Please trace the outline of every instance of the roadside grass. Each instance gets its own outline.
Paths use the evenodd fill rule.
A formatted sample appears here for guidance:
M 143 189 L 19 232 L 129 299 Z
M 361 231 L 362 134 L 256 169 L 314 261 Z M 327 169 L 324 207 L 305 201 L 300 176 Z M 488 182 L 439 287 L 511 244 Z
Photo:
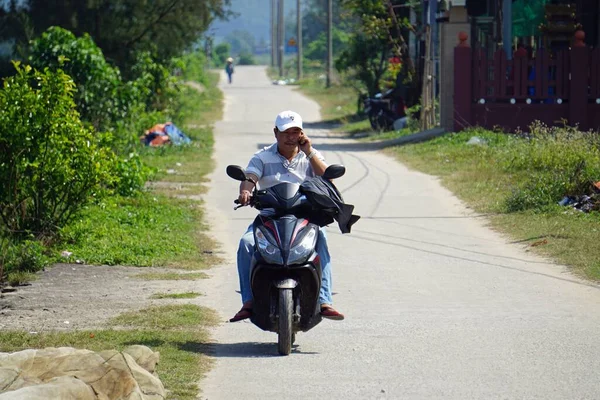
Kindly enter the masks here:
M 149 297 L 152 299 L 189 299 L 196 298 L 202 296 L 202 294 L 197 292 L 187 292 L 183 293 L 156 293 Z
M 191 138 L 192 143 L 186 146 L 167 146 L 155 148 L 144 148 L 141 152 L 141 157 L 144 162 L 157 170 L 151 180 L 153 181 L 195 183 L 205 183 L 207 180 L 202 178 L 211 171 L 214 166 L 211 157 L 212 147 L 214 143 L 211 127 L 199 127 L 195 128 L 182 128 L 185 134 Z
M 68 251 L 72 252 L 71 259 L 81 259 L 88 264 L 147 266 L 164 266 L 192 261 L 196 261 L 196 269 L 204 268 L 210 264 L 208 257 L 198 249 L 199 245 L 208 248 L 212 248 L 209 243 L 205 243 L 193 233 L 201 225 L 203 212 L 197 203 L 190 200 L 176 199 L 146 193 L 133 198 L 118 198 L 107 200 L 86 210 L 77 221 L 62 231 L 63 240 L 69 244 Z
M 206 226 L 203 222 L 202 203 L 192 197 L 206 192 L 206 176 L 214 167 L 211 156 L 214 143 L 211 124 L 222 115 L 222 95 L 217 87 L 218 74 L 208 73 L 204 84 L 205 90 L 201 92 L 188 86 L 182 86 L 174 121 L 193 141 L 189 146 L 170 146 L 141 149 L 141 156 L 144 163 L 154 168 L 156 172 L 152 178 L 156 185 L 134 197 L 113 197 L 87 207 L 78 218 L 61 232 L 62 241 L 60 251 L 67 250 L 73 253 L 67 261 L 78 259 L 90 264 L 173 267 L 183 269 L 205 269 L 218 262 L 217 243 L 205 234 Z
M 151 307 L 146 309 L 124 313 L 110 321 L 109 325 L 115 327 L 129 327 L 146 328 L 154 330 L 182 330 L 200 327 L 211 326 L 217 323 L 217 315 L 213 310 L 195 305 L 188 304 L 182 305 L 170 305 Z
M 410 128 L 407 128 L 396 131 L 378 132 L 373 132 L 367 136 L 359 139 L 360 141 L 371 142 L 376 141 L 380 141 L 394 139 L 410 135 L 416 132 L 415 130 Z M 368 120 L 367 123 L 368 125 Z
M 41 332 L 34 334 L 26 332 L 0 331 L 0 352 L 12 352 L 30 348 L 63 347 L 72 347 L 99 351 L 112 349 L 121 350 L 131 345 L 144 345 L 160 353 L 160 361 L 157 368 L 158 375 L 168 391 L 168 399 L 187 400 L 196 399 L 199 390 L 198 382 L 211 367 L 213 361 L 207 356 L 210 344 L 207 328 L 218 323 L 215 314 L 206 308 L 191 305 L 175 306 L 155 307 L 140 311 L 134 316 L 129 312 L 113 320 L 127 325 L 130 329 L 108 329 L 67 332 Z
M 558 261 L 563 264 L 570 266 L 573 272 L 579 276 L 600 282 L 600 246 L 598 238 L 600 238 L 600 213 L 596 212 L 588 214 L 558 206 L 554 210 L 542 213 L 528 212 L 495 215 L 491 219 L 492 226 L 504 232 L 510 232 L 512 238 L 516 242 L 528 245 L 528 249 L 538 254 Z
M 316 100 L 322 106 L 320 111 L 324 122 L 335 125 L 361 121 L 356 117 L 358 93 L 355 89 L 347 86 L 336 84 L 332 84 L 330 88 L 327 88 L 324 81 L 314 76 L 308 76 L 298 82 L 300 92 Z
M 583 194 L 593 179 L 600 180 L 600 146 L 586 145 L 588 139 L 592 138 L 566 130 L 571 139 L 560 138 L 558 129 L 533 139 L 525 139 L 508 134 L 490 132 L 479 129 L 455 134 L 450 134 L 424 143 L 394 147 L 387 151 L 412 168 L 441 178 L 443 184 L 477 212 L 490 214 L 489 219 L 492 227 L 510 236 L 514 242 L 527 246 L 529 250 L 569 266 L 577 275 L 596 281 L 600 281 L 600 254 L 598 240 L 600 236 L 600 212 L 583 213 L 557 204 L 565 195 Z M 467 145 L 468 141 L 473 135 L 486 140 L 486 145 Z M 578 172 L 579 161 L 587 160 L 587 169 Z
M 208 188 L 202 184 L 208 181 L 205 179 L 200 179 L 199 182 L 166 182 L 162 181 L 158 182 L 149 182 L 147 186 L 153 193 L 161 195 L 174 196 L 180 198 L 186 198 L 201 197 L 201 195 L 206 193 Z
M 19 272 L 12 272 L 7 275 L 6 279 L 6 283 L 10 286 L 14 287 L 17 286 L 21 286 L 38 279 L 37 275 L 33 273 L 29 272 L 17 271 Z
M 334 129 L 335 132 L 346 133 L 351 136 L 359 134 L 365 134 L 367 138 L 373 137 L 377 135 L 377 132 L 374 132 L 371 127 L 370 122 L 365 116 L 364 119 L 359 120 L 355 122 L 349 122 L 341 126 Z
M 207 279 L 210 277 L 206 274 L 201 272 L 197 273 L 183 273 L 172 272 L 168 273 L 143 273 L 132 276 L 137 279 L 148 280 L 192 280 Z

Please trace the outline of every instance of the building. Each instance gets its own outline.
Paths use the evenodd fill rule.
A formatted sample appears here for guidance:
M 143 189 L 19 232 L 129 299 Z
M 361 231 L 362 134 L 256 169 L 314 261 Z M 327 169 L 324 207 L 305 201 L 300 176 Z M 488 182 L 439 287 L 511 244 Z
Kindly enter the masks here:
M 600 113 L 600 49 L 596 49 L 600 41 L 600 0 L 475 0 L 450 0 L 446 18 L 440 25 L 440 85 L 441 125 L 448 130 L 455 130 L 470 126 L 479 125 L 490 129 L 499 127 L 509 131 L 527 128 L 535 119 L 550 125 L 566 123 L 578 126 L 582 129 L 600 130 L 600 120 L 594 116 Z

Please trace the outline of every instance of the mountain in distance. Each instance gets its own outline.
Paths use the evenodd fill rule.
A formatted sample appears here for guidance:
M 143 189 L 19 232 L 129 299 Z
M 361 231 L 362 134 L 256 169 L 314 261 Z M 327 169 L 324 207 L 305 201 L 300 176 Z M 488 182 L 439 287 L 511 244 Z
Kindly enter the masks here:
M 230 9 L 237 15 L 226 21 L 215 21 L 209 28 L 208 34 L 214 37 L 214 42 L 217 44 L 223 41 L 226 36 L 231 32 L 235 30 L 249 32 L 254 38 L 256 43 L 262 43 L 270 44 L 270 21 L 271 15 L 270 10 L 271 4 L 271 0 L 232 0 Z M 290 13 L 295 12 L 297 3 L 296 0 L 284 0 L 284 13 L 287 19 Z

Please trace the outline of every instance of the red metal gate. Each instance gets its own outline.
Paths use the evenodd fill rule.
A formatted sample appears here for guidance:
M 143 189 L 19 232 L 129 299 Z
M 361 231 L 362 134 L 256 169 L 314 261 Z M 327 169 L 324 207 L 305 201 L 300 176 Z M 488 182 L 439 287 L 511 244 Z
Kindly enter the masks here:
M 526 130 L 530 124 L 537 120 L 549 125 L 561 125 L 567 123 L 583 130 L 600 130 L 600 49 L 590 50 L 583 42 L 585 36 L 582 31 L 578 31 L 572 48 L 551 55 L 543 50 L 538 50 L 534 58 L 530 57 L 525 50 L 521 49 L 509 60 L 502 49 L 495 52 L 493 59 L 488 59 L 485 51 L 471 49 L 467 43 L 467 36 L 463 31 L 459 36 L 460 44 L 455 48 L 454 79 L 454 126 L 456 131 L 472 126 L 481 126 L 488 129 L 501 128 L 507 131 Z

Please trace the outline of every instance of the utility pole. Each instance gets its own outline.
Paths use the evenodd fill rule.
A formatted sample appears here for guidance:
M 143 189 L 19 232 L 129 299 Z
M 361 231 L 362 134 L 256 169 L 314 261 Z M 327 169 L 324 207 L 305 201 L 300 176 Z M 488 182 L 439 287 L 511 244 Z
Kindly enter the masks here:
M 296 43 L 297 47 L 297 78 L 298 80 L 302 79 L 303 74 L 302 67 L 303 60 L 302 47 L 302 19 L 301 4 L 301 0 L 297 0 L 297 39 Z
M 276 64 L 277 56 L 277 51 L 276 26 L 276 17 L 277 19 L 276 10 L 276 0 L 270 0 L 270 10 L 271 20 L 270 31 L 271 53 L 271 65 L 273 68 Z
M 279 73 L 280 77 L 284 77 L 284 61 L 285 39 L 284 12 L 284 0 L 279 0 L 278 2 L 279 6 L 278 11 L 278 45 L 279 55 L 278 59 L 279 65 Z
M 213 39 L 211 36 L 207 36 L 205 42 L 206 65 L 206 68 L 209 69 L 211 64 L 212 57 L 213 43 Z
M 327 0 L 328 7 L 327 14 L 327 48 L 328 46 L 327 55 L 327 64 L 326 69 L 327 67 L 326 78 L 326 87 L 331 87 L 332 63 L 333 54 L 332 49 L 332 0 Z

